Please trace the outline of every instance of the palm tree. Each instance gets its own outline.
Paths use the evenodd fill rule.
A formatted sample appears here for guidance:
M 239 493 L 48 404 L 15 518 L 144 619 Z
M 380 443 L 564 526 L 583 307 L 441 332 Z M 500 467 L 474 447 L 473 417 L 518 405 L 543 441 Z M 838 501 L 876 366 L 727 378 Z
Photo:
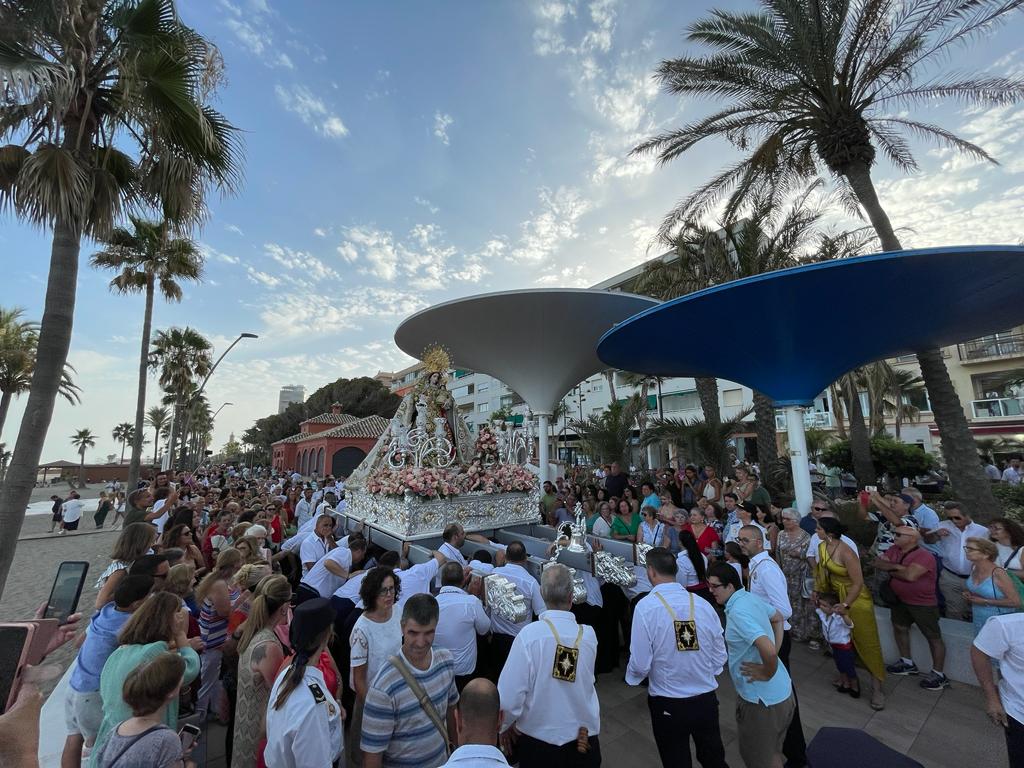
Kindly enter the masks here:
M 86 449 L 95 447 L 96 442 L 96 438 L 89 428 L 77 430 L 70 438 L 73 446 L 75 446 L 80 456 L 79 487 L 85 488 L 85 468 L 84 470 Z
M 126 444 L 133 440 L 134 425 L 129 422 L 124 422 L 115 426 L 112 432 L 112 436 L 115 442 L 120 442 L 122 447 L 121 450 L 120 463 L 123 464 L 124 455 Z M 127 487 L 135 487 L 130 485 Z
M 0 498 L 0 594 L 4 586 L 62 379 L 72 332 L 81 238 L 105 238 L 123 213 L 138 206 L 151 206 L 184 228 L 204 218 L 204 193 L 211 184 L 227 191 L 236 187 L 239 176 L 239 148 L 236 129 L 209 104 L 222 78 L 223 61 L 215 47 L 178 18 L 174 0 L 50 0 L 6 0 L 0 4 L 0 78 L 4 83 L 4 97 L 0 105 L 0 141 L 13 136 L 16 143 L 0 145 L 0 208 L 10 208 L 19 218 L 54 232 L 35 370 L 13 458 Z
M 0 430 L 1 434 L 13 398 L 29 389 L 35 364 L 38 339 L 38 324 L 22 320 L 24 310 L 20 308 L 7 309 L 0 307 Z M 66 362 L 58 393 L 72 405 L 80 403 L 80 390 L 73 380 L 74 368 Z
M 181 280 L 201 281 L 203 271 L 203 258 L 192 239 L 169 237 L 170 225 L 169 221 L 153 222 L 132 216 L 133 231 L 118 227 L 106 239 L 106 247 L 92 256 L 91 263 L 93 267 L 115 270 L 119 273 L 110 282 L 111 289 L 123 294 L 144 292 L 145 303 L 139 369 L 137 398 L 128 487 L 133 488 L 137 486 L 141 463 L 149 352 L 154 298 L 158 287 L 162 297 L 169 302 L 180 302 L 183 295 Z
M 916 421 L 919 415 L 919 409 L 910 402 L 910 397 L 923 391 L 923 380 L 911 371 L 895 368 L 885 360 L 863 366 L 860 370 L 863 384 L 868 393 L 869 411 L 869 420 L 872 435 L 882 434 L 885 430 L 885 419 L 889 416 L 894 417 L 894 430 L 896 438 L 899 439 L 903 421 Z
M 159 440 L 161 432 L 168 426 L 170 419 L 170 410 L 165 406 L 153 406 L 147 411 L 145 425 L 154 429 L 154 454 L 153 463 L 156 464 L 159 459 Z
M 840 401 L 845 408 L 849 424 L 849 436 L 851 453 L 854 469 L 854 474 L 860 487 L 874 483 L 877 475 L 871 453 L 869 432 L 865 425 L 860 396 L 860 386 L 861 378 L 857 369 L 840 377 L 836 387 L 840 395 Z
M 745 410 L 735 416 L 715 422 L 709 421 L 705 418 L 694 418 L 686 420 L 677 418 L 659 418 L 649 424 L 642 442 L 649 444 L 656 442 L 665 442 L 685 445 L 690 458 L 704 466 L 713 466 L 723 478 L 731 466 L 729 441 L 738 433 L 746 428 L 745 420 L 751 410 Z
M 577 432 L 581 446 L 596 463 L 620 462 L 625 466 L 629 466 L 630 460 L 632 434 L 637 425 L 637 417 L 646 416 L 646 400 L 633 397 L 623 401 L 613 401 L 601 414 L 593 414 L 583 420 L 570 420 L 569 424 Z
M 907 135 L 928 139 L 972 157 L 995 162 L 984 149 L 939 126 L 908 117 L 918 105 L 951 98 L 970 105 L 985 106 L 1013 104 L 1024 98 L 1024 80 L 991 75 L 935 74 L 935 66 L 949 59 L 958 61 L 957 47 L 984 36 L 1022 5 L 1018 0 L 762 0 L 759 13 L 732 13 L 718 10 L 688 28 L 689 41 L 712 48 L 707 55 L 663 61 L 656 74 L 669 93 L 729 99 L 728 105 L 697 121 L 648 139 L 633 150 L 638 154 L 657 153 L 660 163 L 672 161 L 708 137 L 725 138 L 745 155 L 684 199 L 664 220 L 659 234 L 667 242 L 680 223 L 703 213 L 725 195 L 728 217 L 752 194 L 786 195 L 824 166 L 839 184 L 847 201 L 860 204 L 886 251 L 902 251 L 902 245 L 877 195 L 871 171 L 879 153 L 904 172 L 918 169 Z M 951 479 L 959 497 L 974 509 L 996 508 L 990 484 L 980 467 L 966 418 L 938 347 L 917 352 L 922 374 L 928 389 Z
M 211 352 L 212 346 L 208 340 L 191 327 L 181 328 L 171 328 L 166 331 L 158 331 L 155 336 L 149 358 L 150 366 L 159 370 L 159 383 L 163 390 L 173 399 L 174 413 L 168 450 L 173 463 L 182 421 L 185 417 L 185 409 L 198 388 L 198 383 L 208 375 L 212 365 Z

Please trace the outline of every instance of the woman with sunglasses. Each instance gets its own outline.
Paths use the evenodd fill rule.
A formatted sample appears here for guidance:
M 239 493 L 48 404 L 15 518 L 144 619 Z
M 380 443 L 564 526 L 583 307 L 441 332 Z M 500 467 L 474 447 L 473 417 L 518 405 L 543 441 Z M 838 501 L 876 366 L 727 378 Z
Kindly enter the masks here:
M 1021 597 L 1006 570 L 997 565 L 998 548 L 990 540 L 978 537 L 968 537 L 963 547 L 964 552 L 971 565 L 971 572 L 965 582 L 964 599 L 972 608 L 972 619 L 975 636 L 990 617 L 1015 612 L 1021 609 Z

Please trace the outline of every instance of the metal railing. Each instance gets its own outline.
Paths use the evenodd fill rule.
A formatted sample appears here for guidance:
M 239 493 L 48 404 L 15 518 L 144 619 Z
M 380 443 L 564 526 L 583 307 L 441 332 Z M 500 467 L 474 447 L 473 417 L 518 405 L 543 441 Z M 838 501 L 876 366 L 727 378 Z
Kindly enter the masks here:
M 804 424 L 805 428 L 827 429 L 833 427 L 832 415 L 830 412 L 818 411 L 804 411 Z M 787 429 L 785 414 L 778 411 L 775 415 L 777 430 L 785 430 Z
M 983 338 L 971 340 L 957 345 L 960 359 L 964 361 L 1004 357 L 1024 356 L 1024 334 L 1015 333 L 1013 334 L 1000 334 L 998 338 Z
M 980 419 L 1016 416 L 1024 415 L 1024 397 L 1008 397 L 977 400 L 972 401 L 972 409 L 974 418 Z

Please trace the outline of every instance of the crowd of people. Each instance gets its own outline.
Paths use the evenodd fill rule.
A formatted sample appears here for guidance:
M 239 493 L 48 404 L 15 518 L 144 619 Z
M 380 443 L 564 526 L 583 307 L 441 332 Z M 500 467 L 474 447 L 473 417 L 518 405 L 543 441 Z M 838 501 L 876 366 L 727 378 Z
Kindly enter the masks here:
M 872 708 L 885 708 L 882 682 L 888 674 L 920 674 L 908 648 L 912 624 L 928 639 L 932 660 L 920 687 L 935 692 L 947 687 L 940 615 L 974 622 L 976 667 L 990 717 L 1005 728 L 1012 765 L 1023 765 L 1024 653 L 1020 637 L 1022 527 L 1007 518 L 978 526 L 960 504 L 946 503 L 942 520 L 914 488 L 860 494 L 858 511 L 876 526 L 869 552 L 847 535 L 828 496 L 816 497 L 808 515 L 777 505 L 752 468 L 739 466 L 722 480 L 712 467 L 667 469 L 634 479 L 615 464 L 543 484 L 541 518 L 558 529 L 584 509 L 590 549 L 600 550 L 609 539 L 646 545 L 635 588 L 623 588 L 555 564 L 532 576 L 523 542 L 496 543 L 451 523 L 437 549 L 423 557 L 379 548 L 345 518 L 344 479 L 328 477 L 322 483 L 266 470 L 160 473 L 125 498 L 123 526 L 104 569 L 64 702 L 68 732 L 61 768 L 203 765 L 207 722 L 225 724 L 227 760 L 233 766 L 280 766 L 601 765 L 600 708 L 595 679 L 619 669 L 629 685 L 646 685 L 654 738 L 664 766 L 691 765 L 690 741 L 704 767 L 725 765 L 716 678 L 727 668 L 737 695 L 736 730 L 740 753 L 746 766 L 798 766 L 806 763 L 798 696 L 788 671 L 793 642 L 833 656 L 835 690 L 859 699 L 863 682 Z M 487 605 L 481 576 L 503 575 L 523 598 L 527 618 L 515 623 Z M 884 665 L 874 602 L 889 605 L 900 659 Z M 586 589 L 585 601 L 573 595 L 580 576 Z M 999 659 L 999 683 L 987 660 Z

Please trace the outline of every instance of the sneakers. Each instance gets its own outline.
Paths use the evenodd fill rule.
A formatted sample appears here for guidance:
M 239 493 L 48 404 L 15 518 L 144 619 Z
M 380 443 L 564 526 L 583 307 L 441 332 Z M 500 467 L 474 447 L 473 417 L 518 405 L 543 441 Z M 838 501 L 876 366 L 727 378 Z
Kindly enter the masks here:
M 919 674 L 919 670 L 915 663 L 912 662 L 908 663 L 901 659 L 893 664 L 887 665 L 886 670 L 889 674 L 900 675 L 915 675 Z
M 932 672 L 919 682 L 919 686 L 926 690 L 935 691 L 939 691 L 950 687 L 950 681 L 943 673 Z

